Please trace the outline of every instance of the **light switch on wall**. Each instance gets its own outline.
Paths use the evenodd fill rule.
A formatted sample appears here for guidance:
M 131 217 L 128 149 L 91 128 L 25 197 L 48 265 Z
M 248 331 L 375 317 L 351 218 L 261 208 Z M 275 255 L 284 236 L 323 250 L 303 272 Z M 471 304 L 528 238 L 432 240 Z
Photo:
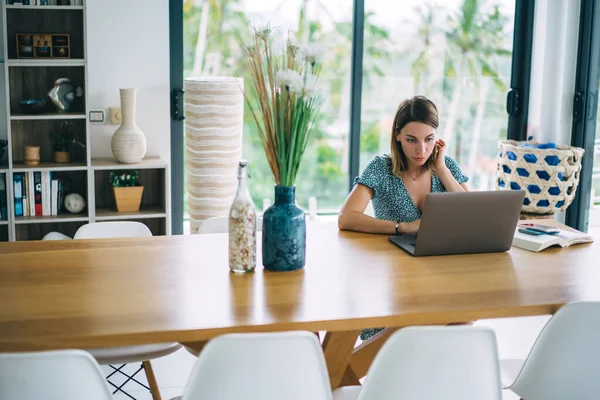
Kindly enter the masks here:
M 103 110 L 90 110 L 89 115 L 89 119 L 90 123 L 95 124 L 104 124 L 105 122 L 105 111 Z
M 119 107 L 111 107 L 110 110 L 110 123 L 113 124 L 119 125 L 122 123 L 122 119 L 121 108 Z

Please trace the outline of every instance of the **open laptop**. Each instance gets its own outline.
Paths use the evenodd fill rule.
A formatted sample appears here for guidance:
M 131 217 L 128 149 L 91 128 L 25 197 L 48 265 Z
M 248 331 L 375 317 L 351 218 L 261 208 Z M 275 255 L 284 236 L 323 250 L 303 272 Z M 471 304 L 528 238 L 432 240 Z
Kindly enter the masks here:
M 418 235 L 410 235 L 390 236 L 388 240 L 414 256 L 424 256 L 475 253 L 500 252 L 509 250 L 514 236 L 525 194 L 524 190 L 502 190 L 496 191 L 456 192 L 444 193 L 429 193 L 426 198 Z

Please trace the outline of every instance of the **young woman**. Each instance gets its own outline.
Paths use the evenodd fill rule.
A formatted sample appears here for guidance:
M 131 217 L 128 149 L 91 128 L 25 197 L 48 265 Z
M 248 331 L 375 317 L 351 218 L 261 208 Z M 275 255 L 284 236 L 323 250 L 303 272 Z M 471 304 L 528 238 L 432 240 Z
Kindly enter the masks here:
M 445 154 L 447 147 L 443 140 L 435 137 L 439 122 L 437 109 L 433 102 L 421 95 L 401 102 L 395 115 L 391 135 L 391 155 L 377 156 L 369 162 L 360 177 L 355 178 L 355 185 L 341 209 L 338 220 L 339 229 L 370 233 L 393 234 L 414 234 L 418 232 L 426 195 L 431 192 L 452 192 L 468 190 L 465 183 L 469 180 L 462 172 L 456 161 Z M 361 339 L 366 340 L 382 329 L 366 329 L 361 332 Z M 364 211 L 370 200 L 373 204 L 375 218 L 365 215 Z
M 447 147 L 443 140 L 436 137 L 436 131 L 438 127 L 438 113 L 435 104 L 424 96 L 417 96 L 401 102 L 395 115 L 391 135 L 391 154 L 373 157 L 360 176 L 355 179 L 355 185 L 341 209 L 338 220 L 339 229 L 371 233 L 394 234 L 414 234 L 418 232 L 426 194 L 432 192 L 451 192 L 468 190 L 465 183 L 469 180 L 463 173 L 455 160 L 445 155 Z M 365 215 L 364 210 L 371 200 L 376 218 Z

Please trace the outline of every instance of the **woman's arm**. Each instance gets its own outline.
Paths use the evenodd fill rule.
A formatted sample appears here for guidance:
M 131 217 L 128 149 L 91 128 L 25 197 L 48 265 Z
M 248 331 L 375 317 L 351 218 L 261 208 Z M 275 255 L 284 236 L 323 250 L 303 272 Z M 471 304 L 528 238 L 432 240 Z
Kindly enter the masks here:
M 445 154 L 447 149 L 447 145 L 443 139 L 438 139 L 436 142 L 433 156 L 433 167 L 434 171 L 439 178 L 446 189 L 447 192 L 459 192 L 468 191 L 467 183 L 459 183 L 450 169 L 447 164 Z M 462 176 L 460 169 L 454 160 L 451 160 L 451 164 L 455 164 L 455 169 L 458 169 L 458 175 Z
M 442 168 L 437 169 L 436 173 L 444 186 L 447 192 L 457 192 L 468 191 L 468 187 L 467 187 L 466 183 L 459 184 L 456 179 L 453 175 L 448 167 L 444 165 Z
M 361 184 L 356 184 L 344 203 L 340 211 L 338 219 L 338 226 L 340 230 L 349 230 L 368 233 L 376 233 L 393 235 L 396 234 L 396 221 L 379 220 L 363 213 L 366 208 L 374 193 L 373 189 Z M 399 232 L 406 233 L 417 233 L 420 220 L 409 223 L 399 223 Z

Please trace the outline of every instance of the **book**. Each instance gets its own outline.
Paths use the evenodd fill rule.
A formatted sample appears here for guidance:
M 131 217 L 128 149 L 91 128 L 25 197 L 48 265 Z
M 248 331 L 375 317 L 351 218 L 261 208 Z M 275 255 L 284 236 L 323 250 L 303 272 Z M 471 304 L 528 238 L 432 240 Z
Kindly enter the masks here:
M 35 212 L 35 216 L 43 216 L 42 211 L 42 180 L 40 171 L 34 171 L 34 180 Z
M 535 252 L 541 251 L 549 247 L 554 246 L 568 247 L 572 245 L 583 243 L 593 242 L 593 238 L 585 233 L 578 231 L 569 231 L 561 229 L 557 234 L 543 234 L 536 236 L 527 234 L 517 231 L 512 242 L 512 246 Z
M 14 212 L 16 217 L 23 216 L 22 189 L 22 175 L 24 174 L 18 173 L 13 173 L 14 196 Z

